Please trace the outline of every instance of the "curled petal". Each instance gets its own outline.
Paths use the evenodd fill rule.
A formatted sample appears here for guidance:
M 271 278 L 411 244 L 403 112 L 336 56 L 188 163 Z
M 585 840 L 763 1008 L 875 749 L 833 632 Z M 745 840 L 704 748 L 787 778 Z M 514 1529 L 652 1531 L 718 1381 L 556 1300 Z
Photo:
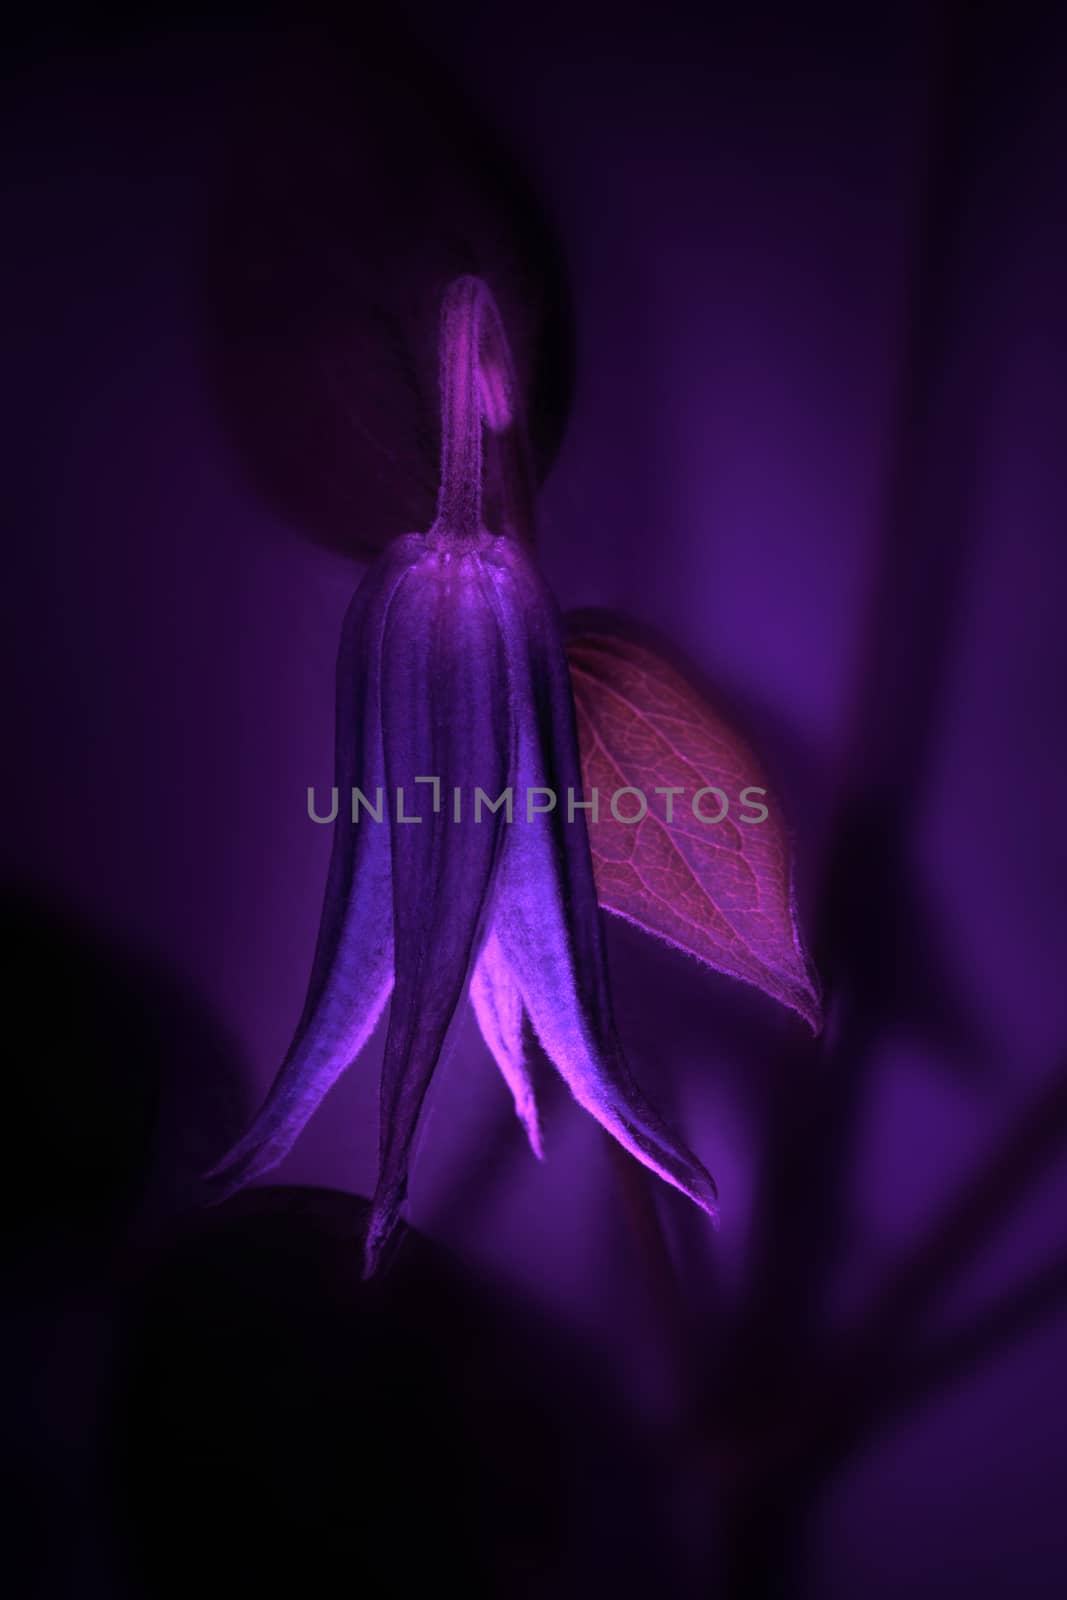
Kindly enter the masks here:
M 373 802 L 376 788 L 385 784 L 380 715 L 380 665 L 382 638 L 394 593 L 423 542 L 402 539 L 368 575 L 354 597 L 344 624 L 338 661 L 335 772 L 340 799 L 317 945 L 305 1004 L 289 1050 L 264 1103 L 248 1131 L 208 1175 L 218 1200 L 272 1168 L 284 1157 L 329 1089 L 362 1048 L 383 1012 L 392 985 L 393 941 L 389 829 L 365 818 L 353 826 L 347 808 L 353 785 L 359 785 Z
M 486 930 L 504 817 L 499 811 L 476 815 L 470 801 L 476 786 L 506 787 L 511 761 L 509 699 L 505 658 L 490 584 L 480 554 L 432 547 L 401 583 L 388 622 L 383 651 L 382 710 L 388 793 L 403 792 L 406 816 L 422 815 L 421 822 L 404 822 L 395 811 L 391 828 L 396 977 L 381 1083 L 378 1180 L 365 1243 L 365 1272 L 373 1273 L 394 1227 L 407 1189 L 409 1163 L 421 1107 Z M 439 806 L 434 810 L 432 785 L 422 785 L 417 802 L 414 781 L 418 775 L 440 779 Z M 455 811 L 455 790 L 460 794 L 460 816 Z
M 581 776 L 569 676 L 554 601 L 518 547 L 501 545 L 497 558 L 498 585 L 506 618 L 505 635 L 517 722 L 516 791 L 525 798 L 540 787 L 558 797 L 555 809 L 532 812 L 528 803 L 509 830 L 502 862 L 494 929 L 539 1038 L 577 1100 L 638 1160 L 683 1192 L 717 1220 L 716 1186 L 704 1167 L 666 1125 L 633 1080 L 617 1037 L 610 1000 L 601 922 L 587 834 L 581 812 L 568 821 L 567 793 L 581 794 Z
M 520 991 L 495 932 L 491 932 L 477 961 L 470 985 L 470 996 L 481 1032 L 513 1096 L 517 1114 L 524 1127 L 534 1154 L 543 1160 L 542 1137 L 532 1078 L 523 1048 L 523 1028 L 524 1010 Z

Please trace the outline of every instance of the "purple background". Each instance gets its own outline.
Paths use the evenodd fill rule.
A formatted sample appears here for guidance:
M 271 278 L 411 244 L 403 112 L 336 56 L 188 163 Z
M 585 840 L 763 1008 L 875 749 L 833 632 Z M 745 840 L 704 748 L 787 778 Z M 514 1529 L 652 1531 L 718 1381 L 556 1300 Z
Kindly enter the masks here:
M 623 1592 L 646 1569 L 620 1559 L 621 1528 L 646 1513 L 655 1592 L 839 1596 L 1060 1595 L 1067 1581 L 1064 1255 L 1067 992 L 1063 611 L 1067 69 L 1065 40 L 1035 14 L 894 7 L 842 16 L 747 10 L 744 20 L 477 6 L 416 17 L 415 28 L 545 200 L 569 279 L 575 334 L 573 407 L 541 504 L 541 560 L 563 606 L 609 606 L 659 630 L 735 705 L 778 778 L 793 822 L 801 912 L 831 992 L 831 1022 L 821 1049 L 771 1004 L 615 923 L 609 941 L 622 1030 L 639 1074 L 717 1175 L 724 1216 L 718 1237 L 672 1192 L 654 1196 L 679 1277 L 677 1303 L 656 1279 L 605 1138 L 562 1094 L 550 1096 L 543 1167 L 529 1159 L 502 1084 L 469 1016 L 433 1090 L 410 1199 L 410 1221 L 570 1349 L 566 1370 L 595 1370 L 635 1466 L 628 1486 L 568 1478 L 550 1576 L 511 1581 L 500 1593 Z M 299 1013 L 317 926 L 330 837 L 306 819 L 305 789 L 331 781 L 334 660 L 341 618 L 361 569 L 265 492 L 221 402 L 205 279 L 222 165 L 271 35 L 236 25 L 113 38 L 66 30 L 14 52 L 4 140 L 8 582 L 4 586 L 9 765 L 3 845 L 12 876 L 171 995 L 152 1191 L 159 1210 L 263 1094 Z M 278 1181 L 368 1194 L 374 1181 L 379 1034 L 278 1171 Z M 920 1280 L 913 1317 L 883 1320 L 879 1360 L 848 1388 L 849 1330 L 965 1188 L 973 1198 Z M 69 1456 L 78 1422 L 39 1444 L 42 1460 Z M 33 1013 L 39 1043 L 68 991 L 56 967 L 57 998 Z M 129 1008 L 151 1010 L 149 979 L 125 978 Z M 387 248 L 369 224 L 360 246 L 376 271 Z M 566 1386 L 541 1396 L 566 1433 Z M 62 1181 L 62 1141 L 37 1181 Z M 32 1037 L 17 1070 L 34 1074 Z

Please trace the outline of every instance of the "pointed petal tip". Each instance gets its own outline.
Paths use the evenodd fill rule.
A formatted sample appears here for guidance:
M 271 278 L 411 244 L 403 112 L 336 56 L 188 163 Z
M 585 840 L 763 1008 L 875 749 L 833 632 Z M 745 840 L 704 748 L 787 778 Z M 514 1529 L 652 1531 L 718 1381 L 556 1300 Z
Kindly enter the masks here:
M 699 1170 L 702 1180 L 699 1187 L 695 1186 L 683 1190 L 708 1217 L 717 1232 L 720 1228 L 720 1210 L 717 1185 L 709 1172 L 701 1166 Z
M 222 1186 L 243 1181 L 236 1176 L 240 1170 L 240 1161 L 242 1140 L 236 1145 L 232 1146 L 220 1157 L 201 1173 L 201 1178 L 205 1183 Z
M 397 1240 L 403 1196 L 394 1194 L 385 1197 L 380 1192 L 375 1195 L 371 1205 L 364 1242 L 362 1279 L 365 1283 L 377 1276 L 383 1269 Z
M 362 1282 L 368 1282 L 377 1276 L 381 1263 L 382 1253 L 386 1239 L 377 1233 L 373 1234 L 368 1230 L 363 1249 Z
M 200 1174 L 200 1182 L 202 1186 L 204 1202 L 211 1207 L 217 1206 L 244 1187 L 248 1181 L 247 1176 L 243 1175 L 228 1154 Z
M 536 1105 L 532 1098 L 526 1101 L 515 1100 L 515 1108 L 517 1116 L 524 1130 L 532 1152 L 539 1161 L 544 1161 L 543 1141 L 540 1121 Z
M 714 1229 L 718 1232 L 720 1225 L 720 1209 L 717 1184 L 705 1166 L 694 1157 L 690 1156 L 691 1167 L 689 1181 L 682 1181 L 680 1177 L 667 1174 L 661 1169 L 653 1168 L 657 1173 L 694 1203 L 709 1219 Z
M 252 1127 L 242 1138 L 201 1174 L 201 1179 L 207 1189 L 207 1204 L 217 1205 L 248 1186 L 278 1165 L 287 1151 L 257 1132 L 258 1117 Z
M 200 1194 L 202 1203 L 209 1208 L 215 1208 L 222 1204 L 243 1187 L 240 1183 L 225 1179 L 221 1170 L 215 1169 L 201 1176 Z
M 221 1173 L 202 1179 L 197 1190 L 197 1204 L 208 1210 L 215 1210 L 223 1206 L 236 1196 L 241 1194 L 253 1186 L 253 1180 L 258 1174 L 245 1174 L 234 1176 Z
M 516 1114 L 526 1133 L 532 1152 L 538 1160 L 545 1160 L 535 1088 L 523 1040 L 524 1007 L 517 983 L 496 934 L 491 933 L 480 954 L 470 982 L 469 994 L 482 1036 L 512 1094 Z

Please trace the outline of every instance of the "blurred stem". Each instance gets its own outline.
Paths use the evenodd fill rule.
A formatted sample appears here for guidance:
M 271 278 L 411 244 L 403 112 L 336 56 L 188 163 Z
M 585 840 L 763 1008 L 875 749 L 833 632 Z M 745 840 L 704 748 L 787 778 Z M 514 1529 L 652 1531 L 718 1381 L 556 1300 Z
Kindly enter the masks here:
M 679 1403 L 685 1405 L 690 1386 L 690 1348 L 684 1294 L 664 1232 L 647 1170 L 609 1135 L 604 1134 L 628 1228 L 639 1261 L 648 1299 L 671 1364 L 671 1369 Z

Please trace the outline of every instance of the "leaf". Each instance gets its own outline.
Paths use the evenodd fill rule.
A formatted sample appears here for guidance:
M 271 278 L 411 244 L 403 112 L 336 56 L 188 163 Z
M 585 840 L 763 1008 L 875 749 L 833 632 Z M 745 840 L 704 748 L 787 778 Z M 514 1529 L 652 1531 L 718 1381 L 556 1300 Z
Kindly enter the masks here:
M 585 630 L 569 639 L 568 649 L 587 801 L 598 790 L 599 814 L 586 813 L 600 905 L 723 973 L 754 985 L 802 1016 L 817 1034 L 821 1026 L 820 994 L 796 925 L 788 835 L 781 809 L 751 748 L 672 666 L 645 645 L 611 633 Z M 764 820 L 742 820 L 756 817 L 761 806 L 768 812 Z M 656 790 L 683 790 L 670 799 Z M 709 787 L 720 791 L 696 798 Z M 641 793 L 618 795 L 624 787 Z

